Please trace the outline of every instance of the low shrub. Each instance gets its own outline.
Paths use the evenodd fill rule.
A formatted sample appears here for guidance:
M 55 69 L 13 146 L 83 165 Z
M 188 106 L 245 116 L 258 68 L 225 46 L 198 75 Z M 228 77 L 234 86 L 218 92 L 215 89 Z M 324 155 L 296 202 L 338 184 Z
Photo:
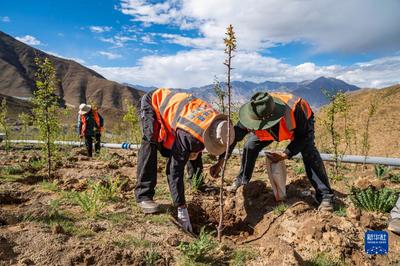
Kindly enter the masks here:
M 204 228 L 202 228 L 198 238 L 189 243 L 181 243 L 178 247 L 182 254 L 184 259 L 185 264 L 190 265 L 194 263 L 201 262 L 206 262 L 211 260 L 213 251 L 217 247 L 217 243 L 214 239 L 211 234 L 204 231 Z
M 395 206 L 399 193 L 393 190 L 387 188 L 379 189 L 380 190 L 370 187 L 362 190 L 354 187 L 352 189 L 352 194 L 350 197 L 355 206 L 361 209 L 368 211 L 389 212 Z
M 376 177 L 381 179 L 382 178 L 386 177 L 389 172 L 390 172 L 390 168 L 389 167 L 384 165 L 379 165 L 379 164 L 374 166 L 374 172 Z

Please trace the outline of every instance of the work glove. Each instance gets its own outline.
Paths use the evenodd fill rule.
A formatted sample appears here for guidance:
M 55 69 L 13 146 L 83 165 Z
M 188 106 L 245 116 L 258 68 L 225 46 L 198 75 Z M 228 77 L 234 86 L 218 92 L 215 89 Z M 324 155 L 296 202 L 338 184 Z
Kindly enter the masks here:
M 184 230 L 185 230 L 192 233 L 193 232 L 191 224 L 190 219 L 187 208 L 185 207 L 178 207 L 178 222 L 180 223 Z

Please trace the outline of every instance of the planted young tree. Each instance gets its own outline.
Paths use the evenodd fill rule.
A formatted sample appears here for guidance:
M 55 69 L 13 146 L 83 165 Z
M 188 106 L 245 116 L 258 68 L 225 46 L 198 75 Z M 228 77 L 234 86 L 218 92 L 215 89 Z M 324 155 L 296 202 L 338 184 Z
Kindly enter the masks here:
M 18 118 L 22 125 L 22 134 L 24 139 L 27 139 L 28 127 L 32 120 L 30 115 L 26 113 L 22 113 L 18 115 Z
M 333 150 L 334 158 L 334 175 L 339 178 L 340 174 L 340 170 L 341 166 L 340 162 L 340 158 L 343 154 L 340 150 L 339 144 L 340 146 L 341 135 L 339 132 L 337 122 L 338 116 L 343 113 L 348 112 L 348 106 L 346 96 L 341 91 L 333 95 L 326 91 L 323 91 L 325 95 L 332 103 L 327 107 L 326 113 L 327 111 L 327 117 L 324 124 L 330 136 L 331 145 Z
M 52 164 L 56 149 L 54 142 L 60 130 L 60 125 L 57 118 L 59 112 L 58 97 L 55 93 L 56 86 L 58 81 L 56 77 L 56 71 L 51 61 L 47 58 L 43 59 L 35 58 L 35 62 L 37 67 L 36 78 L 36 85 L 37 89 L 34 93 L 34 96 L 32 101 L 34 105 L 33 113 L 34 117 L 34 124 L 39 130 L 39 137 L 44 143 L 44 156 L 47 162 L 47 170 L 48 178 L 51 177 Z
M 7 120 L 7 111 L 8 113 L 7 106 L 7 102 L 5 98 L 4 98 L 1 103 L 0 106 L 0 130 L 4 132 L 5 136 L 5 146 L 6 150 L 9 150 L 10 148 L 9 135 L 10 137 L 10 129 Z
M 226 36 L 224 39 L 225 49 L 225 53 L 227 54 L 227 58 L 224 63 L 227 68 L 227 91 L 226 95 L 228 100 L 227 104 L 228 112 L 227 114 L 228 118 L 228 124 L 232 123 L 231 122 L 231 72 L 233 68 L 231 64 L 233 56 L 233 53 L 236 49 L 236 40 L 235 33 L 233 30 L 233 26 L 229 25 L 227 29 Z M 223 202 L 224 177 L 228 156 L 229 151 L 230 135 L 230 128 L 228 125 L 228 133 L 227 131 L 228 139 L 225 154 L 224 161 L 221 173 L 220 184 L 220 190 L 219 207 L 220 211 L 219 222 L 217 230 L 217 236 L 219 241 L 221 241 L 223 226 L 224 209 Z
M 369 137 L 369 132 L 371 120 L 374 115 L 375 115 L 378 103 L 378 99 L 379 98 L 375 97 L 371 100 L 368 110 L 368 114 L 362 139 L 362 153 L 365 157 L 365 161 L 367 157 L 368 157 L 370 148 Z
M 137 112 L 137 108 L 133 105 L 127 101 L 125 101 L 125 105 L 127 110 L 124 116 L 123 117 L 123 121 L 127 123 L 128 123 L 130 130 L 129 128 L 130 136 L 130 141 L 136 144 L 139 144 L 139 136 L 141 135 L 140 131 L 140 127 L 139 124 L 140 120 Z
M 213 88 L 218 100 L 217 104 L 218 108 L 221 113 L 225 113 L 226 109 L 225 102 L 226 93 L 221 86 L 221 85 L 217 78 L 215 77 L 214 83 L 214 87 Z

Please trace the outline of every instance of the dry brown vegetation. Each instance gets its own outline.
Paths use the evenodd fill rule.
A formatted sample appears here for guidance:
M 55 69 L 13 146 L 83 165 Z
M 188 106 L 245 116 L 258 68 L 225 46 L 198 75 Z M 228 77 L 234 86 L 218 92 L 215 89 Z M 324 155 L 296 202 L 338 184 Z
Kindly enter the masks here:
M 400 125 L 399 121 L 400 111 L 400 85 L 396 85 L 388 88 L 378 90 L 374 89 L 366 89 L 346 94 L 350 106 L 349 113 L 349 124 L 354 132 L 351 142 L 351 153 L 362 155 L 362 142 L 368 116 L 369 107 L 372 102 L 376 100 L 377 104 L 376 113 L 371 118 L 369 133 L 369 141 L 370 149 L 369 154 L 372 156 L 383 156 L 400 157 Z M 330 143 L 328 133 L 324 128 L 322 122 L 326 117 L 326 112 L 323 107 L 317 114 L 316 125 L 316 141 L 321 150 L 331 152 L 333 148 L 328 144 Z M 344 135 L 344 117 L 342 116 L 337 120 L 338 124 L 336 130 Z M 341 138 L 341 145 L 342 151 L 346 144 L 345 140 Z M 346 153 L 350 154 L 350 150 Z

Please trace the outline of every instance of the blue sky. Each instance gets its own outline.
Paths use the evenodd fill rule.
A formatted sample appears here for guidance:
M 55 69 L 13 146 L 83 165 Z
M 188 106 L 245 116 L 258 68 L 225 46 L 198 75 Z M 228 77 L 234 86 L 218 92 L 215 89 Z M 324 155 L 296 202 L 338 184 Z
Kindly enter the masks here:
M 271 80 L 282 81 L 296 81 L 312 79 L 322 75 L 335 77 L 360 86 L 371 87 L 381 87 L 400 82 L 400 15 L 400 1 L 349 0 L 343 1 L 323 0 L 296 1 L 252 0 L 247 1 L 231 0 L 173 0 L 157 1 L 135 0 L 87 0 L 83 1 L 19 0 L 1 0 L 0 5 L 0 30 L 17 38 L 37 48 L 62 57 L 74 59 L 110 79 L 134 84 L 179 87 L 201 86 L 212 82 L 216 76 L 223 81 L 225 68 L 222 63 L 224 59 L 222 39 L 227 25 L 231 22 L 237 31 L 238 48 L 234 62 L 234 79 L 257 81 Z

